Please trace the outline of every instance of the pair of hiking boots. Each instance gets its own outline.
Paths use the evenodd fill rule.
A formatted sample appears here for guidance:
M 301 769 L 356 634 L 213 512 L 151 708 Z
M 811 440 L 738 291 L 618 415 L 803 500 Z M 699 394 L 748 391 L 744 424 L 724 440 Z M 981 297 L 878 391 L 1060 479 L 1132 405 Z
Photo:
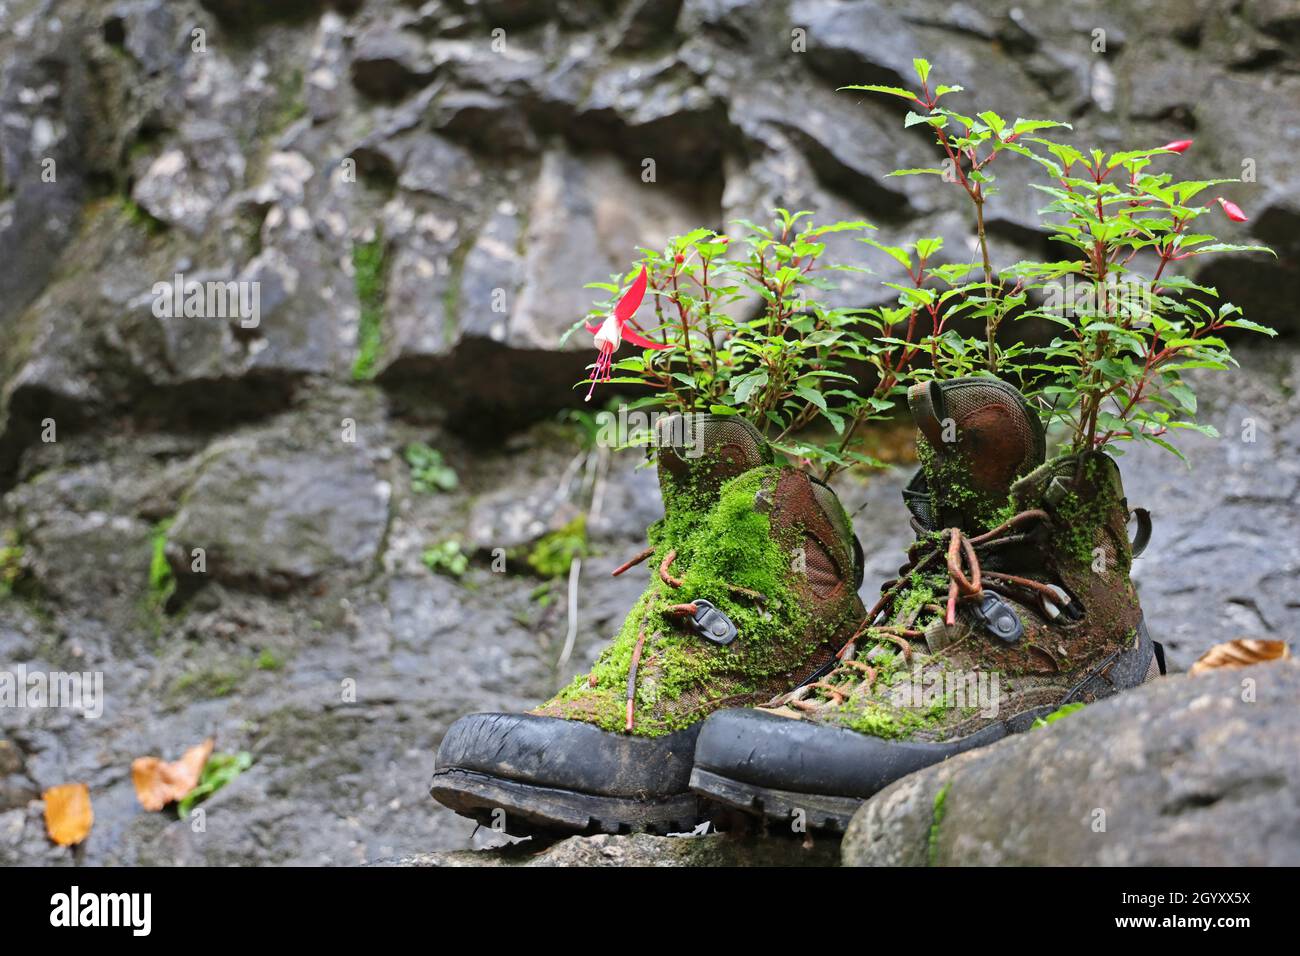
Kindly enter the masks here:
M 1150 533 L 1147 512 L 1128 510 L 1116 463 L 1101 452 L 1046 461 L 1040 421 L 1014 388 L 992 378 L 918 384 L 908 393 L 922 466 L 903 493 L 916 537 L 904 564 L 869 610 L 860 598 L 863 550 L 833 490 L 801 470 L 776 464 L 773 451 L 751 425 L 737 417 L 698 415 L 662 419 L 655 437 L 665 516 L 649 528 L 649 548 L 613 573 L 649 560 L 651 582 L 593 668 L 530 714 L 471 714 L 452 724 L 438 751 L 431 795 L 455 811 L 514 833 L 685 832 L 727 808 L 781 822 L 801 818 L 809 829 L 841 831 L 863 800 L 906 773 L 1022 730 L 1063 705 L 1105 697 L 1163 673 L 1163 657 L 1146 630 L 1128 569 Z M 1130 545 L 1126 525 L 1136 516 L 1139 538 Z

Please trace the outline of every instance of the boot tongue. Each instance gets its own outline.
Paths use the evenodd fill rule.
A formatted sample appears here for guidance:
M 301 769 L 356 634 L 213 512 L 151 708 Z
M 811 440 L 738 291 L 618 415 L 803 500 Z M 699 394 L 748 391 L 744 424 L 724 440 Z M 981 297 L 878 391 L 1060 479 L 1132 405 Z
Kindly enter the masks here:
M 693 507 L 706 506 L 716 501 L 719 489 L 726 481 L 754 468 L 773 463 L 773 450 L 752 424 L 740 417 L 699 413 L 685 414 L 675 413 L 656 420 L 655 433 L 659 477 L 666 508 L 674 501 L 688 500 Z
M 915 478 L 904 498 L 923 525 L 930 529 L 956 526 L 968 532 L 979 532 L 997 524 L 1016 479 L 1042 464 L 1045 458 L 1045 439 L 1040 421 L 1018 390 L 1004 382 L 992 378 L 971 377 L 945 381 L 934 381 L 911 386 L 908 395 L 909 406 L 918 429 L 917 444 L 926 495 L 918 497 L 919 481 Z

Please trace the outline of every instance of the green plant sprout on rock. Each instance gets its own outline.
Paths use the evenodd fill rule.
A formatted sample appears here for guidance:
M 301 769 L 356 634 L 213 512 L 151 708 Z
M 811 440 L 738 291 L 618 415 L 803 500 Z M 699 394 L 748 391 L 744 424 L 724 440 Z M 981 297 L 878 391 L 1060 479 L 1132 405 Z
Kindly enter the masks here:
M 585 515 L 579 515 L 566 525 L 545 535 L 537 541 L 527 556 L 527 563 L 537 574 L 545 578 L 555 578 L 569 573 L 571 564 L 575 557 L 584 557 L 588 551 Z
M 463 553 L 458 539 L 450 538 L 425 550 L 422 555 L 422 562 L 433 572 L 456 578 L 462 577 L 469 568 L 468 556 Z
M 385 249 L 382 235 L 377 235 L 373 240 L 354 245 L 352 255 L 355 288 L 360 310 L 358 330 L 358 349 L 352 370 L 353 380 L 362 381 L 373 378 L 383 344 L 383 320 L 385 269 Z
M 942 823 L 946 813 L 948 795 L 951 788 L 951 782 L 945 784 L 936 792 L 933 802 L 931 827 L 928 836 L 928 861 L 930 866 L 936 865 L 939 851 L 939 836 Z
M 12 593 L 14 588 L 23 572 L 23 566 L 22 561 L 24 549 L 20 542 L 16 531 L 9 529 L 0 538 L 0 597 L 5 597 Z
M 174 574 L 166 556 L 167 533 L 174 519 L 168 519 L 156 524 L 151 539 L 151 559 L 149 571 L 149 607 L 159 613 L 165 613 L 167 605 L 176 589 L 176 582 Z
M 411 470 L 411 482 L 412 490 L 421 494 L 453 491 L 458 487 L 459 481 L 457 473 L 451 466 L 447 465 L 441 452 L 422 442 L 414 442 L 404 447 L 403 456 Z
M 252 766 L 253 760 L 251 753 L 243 751 L 236 754 L 220 753 L 211 754 L 204 766 L 198 784 L 177 803 L 178 816 L 183 820 L 187 819 L 194 806 L 210 797 Z

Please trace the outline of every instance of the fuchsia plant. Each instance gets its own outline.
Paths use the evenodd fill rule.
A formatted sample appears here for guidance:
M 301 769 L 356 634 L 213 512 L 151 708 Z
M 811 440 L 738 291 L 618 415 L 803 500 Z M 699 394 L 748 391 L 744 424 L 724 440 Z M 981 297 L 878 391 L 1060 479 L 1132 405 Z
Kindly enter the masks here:
M 939 104 L 962 87 L 930 84 L 931 65 L 917 58 L 918 90 L 876 85 L 846 87 L 907 100 L 905 127 L 930 125 L 944 165 L 898 170 L 891 175 L 928 175 L 961 189 L 972 209 L 977 262 L 946 257 L 942 237 L 926 237 L 895 247 L 866 235 L 875 228 L 861 220 L 814 226 L 808 213 L 777 210 L 773 227 L 737 221 L 749 234 L 739 243 L 704 228 L 673 239 L 664 251 L 645 250 L 636 279 L 599 326 L 588 324 L 600 349 L 587 395 L 598 381 L 649 386 L 630 406 L 744 415 L 781 450 L 830 474 L 854 464 L 879 464 L 855 445 L 862 423 L 891 414 L 910 381 L 978 374 L 1000 376 L 1021 388 L 1039 408 L 1045 423 L 1069 435 L 1066 451 L 1113 450 L 1126 441 L 1151 441 L 1179 455 L 1168 436 L 1182 428 L 1214 433 L 1195 421 L 1196 396 L 1182 374 L 1191 369 L 1226 369 L 1234 363 L 1222 331 L 1275 332 L 1241 316 L 1240 310 L 1172 266 L 1210 253 L 1271 252 L 1266 247 L 1225 243 L 1191 225 L 1217 205 L 1232 223 L 1248 221 L 1240 206 L 1221 196 L 1206 205 L 1193 201 L 1207 189 L 1232 180 L 1183 181 L 1153 168 L 1158 161 L 1183 155 L 1194 141 L 1177 139 L 1162 147 L 1127 151 L 1081 150 L 1041 135 L 1070 125 L 1050 120 L 1005 119 L 991 109 L 967 116 Z M 1016 261 L 995 268 L 986 225 L 986 207 L 1000 190 L 992 166 L 1008 153 L 1031 160 L 1048 173 L 1048 183 L 1018 182 L 1048 196 L 1040 215 L 1050 238 L 1068 250 L 1060 261 Z M 869 270 L 828 261 L 826 240 L 842 232 L 884 253 L 904 272 L 905 281 L 882 283 L 898 300 L 873 309 L 834 307 L 825 300 L 836 272 Z M 1060 332 L 1044 345 L 998 335 L 1005 321 L 1056 325 Z M 644 336 L 628 329 L 646 290 L 654 302 L 655 324 Z M 613 354 L 624 338 L 643 350 L 615 362 Z M 859 386 L 864 365 L 873 372 L 869 389 Z M 615 295 L 619 285 L 596 284 Z
M 926 112 L 909 111 L 903 125 L 929 125 L 948 164 L 943 168 L 899 170 L 894 175 L 934 175 L 961 186 L 972 206 L 984 281 L 966 282 L 970 266 L 959 263 L 907 273 L 920 291 L 906 294 L 933 314 L 939 302 L 947 316 L 983 320 L 983 337 L 965 336 L 935 316 L 930 368 L 918 374 L 948 377 L 982 372 L 1007 378 L 1036 400 L 1046 422 L 1069 430 L 1069 452 L 1106 448 L 1118 453 L 1121 441 L 1150 441 L 1179 455 L 1167 436 L 1178 429 L 1214 430 L 1195 421 L 1196 400 L 1182 373 L 1195 368 L 1227 369 L 1234 362 L 1220 333 L 1230 328 L 1272 334 L 1273 330 L 1246 320 L 1231 303 L 1212 304 L 1218 293 L 1186 276 L 1170 275 L 1170 265 L 1211 253 L 1272 252 L 1265 247 L 1218 242 L 1208 231 L 1191 232 L 1190 225 L 1213 207 L 1193 202 L 1207 188 L 1235 180 L 1182 181 L 1152 168 L 1157 159 L 1184 154 L 1193 141 L 1177 139 L 1159 148 L 1107 153 L 1096 148 L 1087 152 L 1042 136 L 1043 131 L 1070 127 L 1051 120 L 1006 120 L 990 109 L 970 116 L 939 106 L 940 99 L 962 87 L 929 85 L 930 63 L 916 59 L 919 90 L 874 85 L 850 88 L 903 98 Z M 1048 172 L 1051 184 L 1027 183 L 1051 199 L 1039 213 L 1051 239 L 1067 248 L 1068 257 L 1054 262 L 1020 261 L 993 269 L 985 227 L 986 205 L 998 189 L 989 166 L 1008 152 L 1032 160 Z M 1002 346 L 997 331 L 1006 318 L 1044 320 L 1060 327 L 1060 333 L 1046 345 L 1029 348 L 1021 340 Z M 1237 205 L 1220 196 L 1216 201 L 1231 222 L 1248 220 Z
M 852 464 L 876 464 L 852 444 L 861 423 L 890 414 L 904 379 L 904 370 L 918 354 L 916 322 L 895 338 L 896 315 L 877 317 L 826 302 L 836 273 L 865 270 L 830 260 L 826 240 L 834 234 L 857 235 L 874 228 L 862 221 L 813 224 L 808 213 L 779 210 L 771 227 L 743 221 L 738 224 L 749 233 L 738 243 L 705 228 L 674 238 L 663 251 L 645 250 L 641 268 L 648 274 L 647 290 L 654 304 L 655 319 L 645 336 L 634 340 L 644 351 L 609 363 L 603 343 L 589 383 L 648 385 L 647 393 L 631 400 L 628 407 L 744 416 L 790 457 L 824 469 L 827 474 Z M 876 371 L 876 385 L 865 394 L 854 387 L 859 377 L 848 369 L 862 363 Z M 596 285 L 616 295 L 620 284 Z

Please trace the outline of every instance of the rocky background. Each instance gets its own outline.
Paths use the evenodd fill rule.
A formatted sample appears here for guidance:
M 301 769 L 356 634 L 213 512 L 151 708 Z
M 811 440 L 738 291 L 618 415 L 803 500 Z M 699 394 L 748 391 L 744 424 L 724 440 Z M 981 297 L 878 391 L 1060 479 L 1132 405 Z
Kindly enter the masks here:
M 108 704 L 98 721 L 66 711 L 0 709 L 0 863 L 350 864 L 455 850 L 494 841 L 426 797 L 434 750 L 448 723 L 470 709 L 528 708 L 586 665 L 644 583 L 638 574 L 611 581 L 604 572 L 636 551 L 659 506 L 653 475 L 632 457 L 590 452 L 579 425 L 559 420 L 590 357 L 585 335 L 560 348 L 557 340 L 592 301 L 583 285 L 624 269 L 636 246 L 780 206 L 875 222 L 884 241 L 941 233 L 958 255 L 970 233 L 954 197 L 887 171 L 931 163 L 926 141 L 887 99 L 833 91 L 842 84 L 904 82 L 915 54 L 1004 114 L 1073 121 L 1081 143 L 1136 146 L 1194 137 L 1180 172 L 1255 180 L 1223 190 L 1252 216 L 1223 235 L 1272 244 L 1279 256 L 1206 263 L 1199 276 L 1284 335 L 1271 347 L 1243 351 L 1244 373 L 1204 384 L 1205 416 L 1225 437 L 1187 442 L 1196 470 L 1146 451 L 1123 459 L 1130 500 L 1153 510 L 1157 536 L 1136 570 L 1150 626 L 1182 669 L 1213 642 L 1243 636 L 1293 638 L 1297 622 L 1300 363 L 1296 361 L 1300 196 L 1300 2 L 980 3 L 847 0 L 434 0 L 0 0 L 0 667 L 103 672 Z M 206 829 L 138 808 L 128 769 L 137 755 L 172 757 L 211 734 L 222 752 L 251 751 L 254 765 L 207 803 Z M 866 593 L 897 566 L 907 523 L 898 502 L 905 462 L 886 474 L 840 483 L 870 556 Z M 826 862 L 825 848 L 681 849 L 650 838 L 601 840 L 558 851 L 584 862 Z M 528 564 L 529 552 L 588 508 L 594 496 L 575 647 L 564 664 L 564 586 Z M 155 283 L 186 280 L 259 282 L 261 320 L 155 315 Z M 90 839 L 71 851 L 46 840 L 39 793 L 70 780 L 89 783 L 97 817 Z M 1300 761 L 1295 720 L 1263 708 L 1232 719 L 1272 723 L 1252 787 L 1223 789 L 1224 808 L 1282 785 L 1265 758 Z M 1033 208 L 993 204 L 997 258 L 1050 253 L 1032 227 Z M 940 844 L 941 862 L 1022 860 L 990 823 L 966 819 L 973 843 Z M 1211 732 L 1147 765 L 1166 781 L 1183 762 L 1228 760 Z M 435 448 L 458 483 L 436 491 L 402 454 L 414 442 Z M 1029 781 L 1060 755 L 1012 740 L 989 753 L 1012 753 Z M 430 570 L 424 554 L 452 540 L 469 565 L 461 576 Z M 880 296 L 869 278 L 843 289 L 843 301 L 866 305 Z M 1226 826 L 1227 813 L 1185 816 L 1192 831 Z M 896 862 L 916 848 L 886 848 L 851 862 Z M 1042 734 L 1067 736 L 1074 717 Z

